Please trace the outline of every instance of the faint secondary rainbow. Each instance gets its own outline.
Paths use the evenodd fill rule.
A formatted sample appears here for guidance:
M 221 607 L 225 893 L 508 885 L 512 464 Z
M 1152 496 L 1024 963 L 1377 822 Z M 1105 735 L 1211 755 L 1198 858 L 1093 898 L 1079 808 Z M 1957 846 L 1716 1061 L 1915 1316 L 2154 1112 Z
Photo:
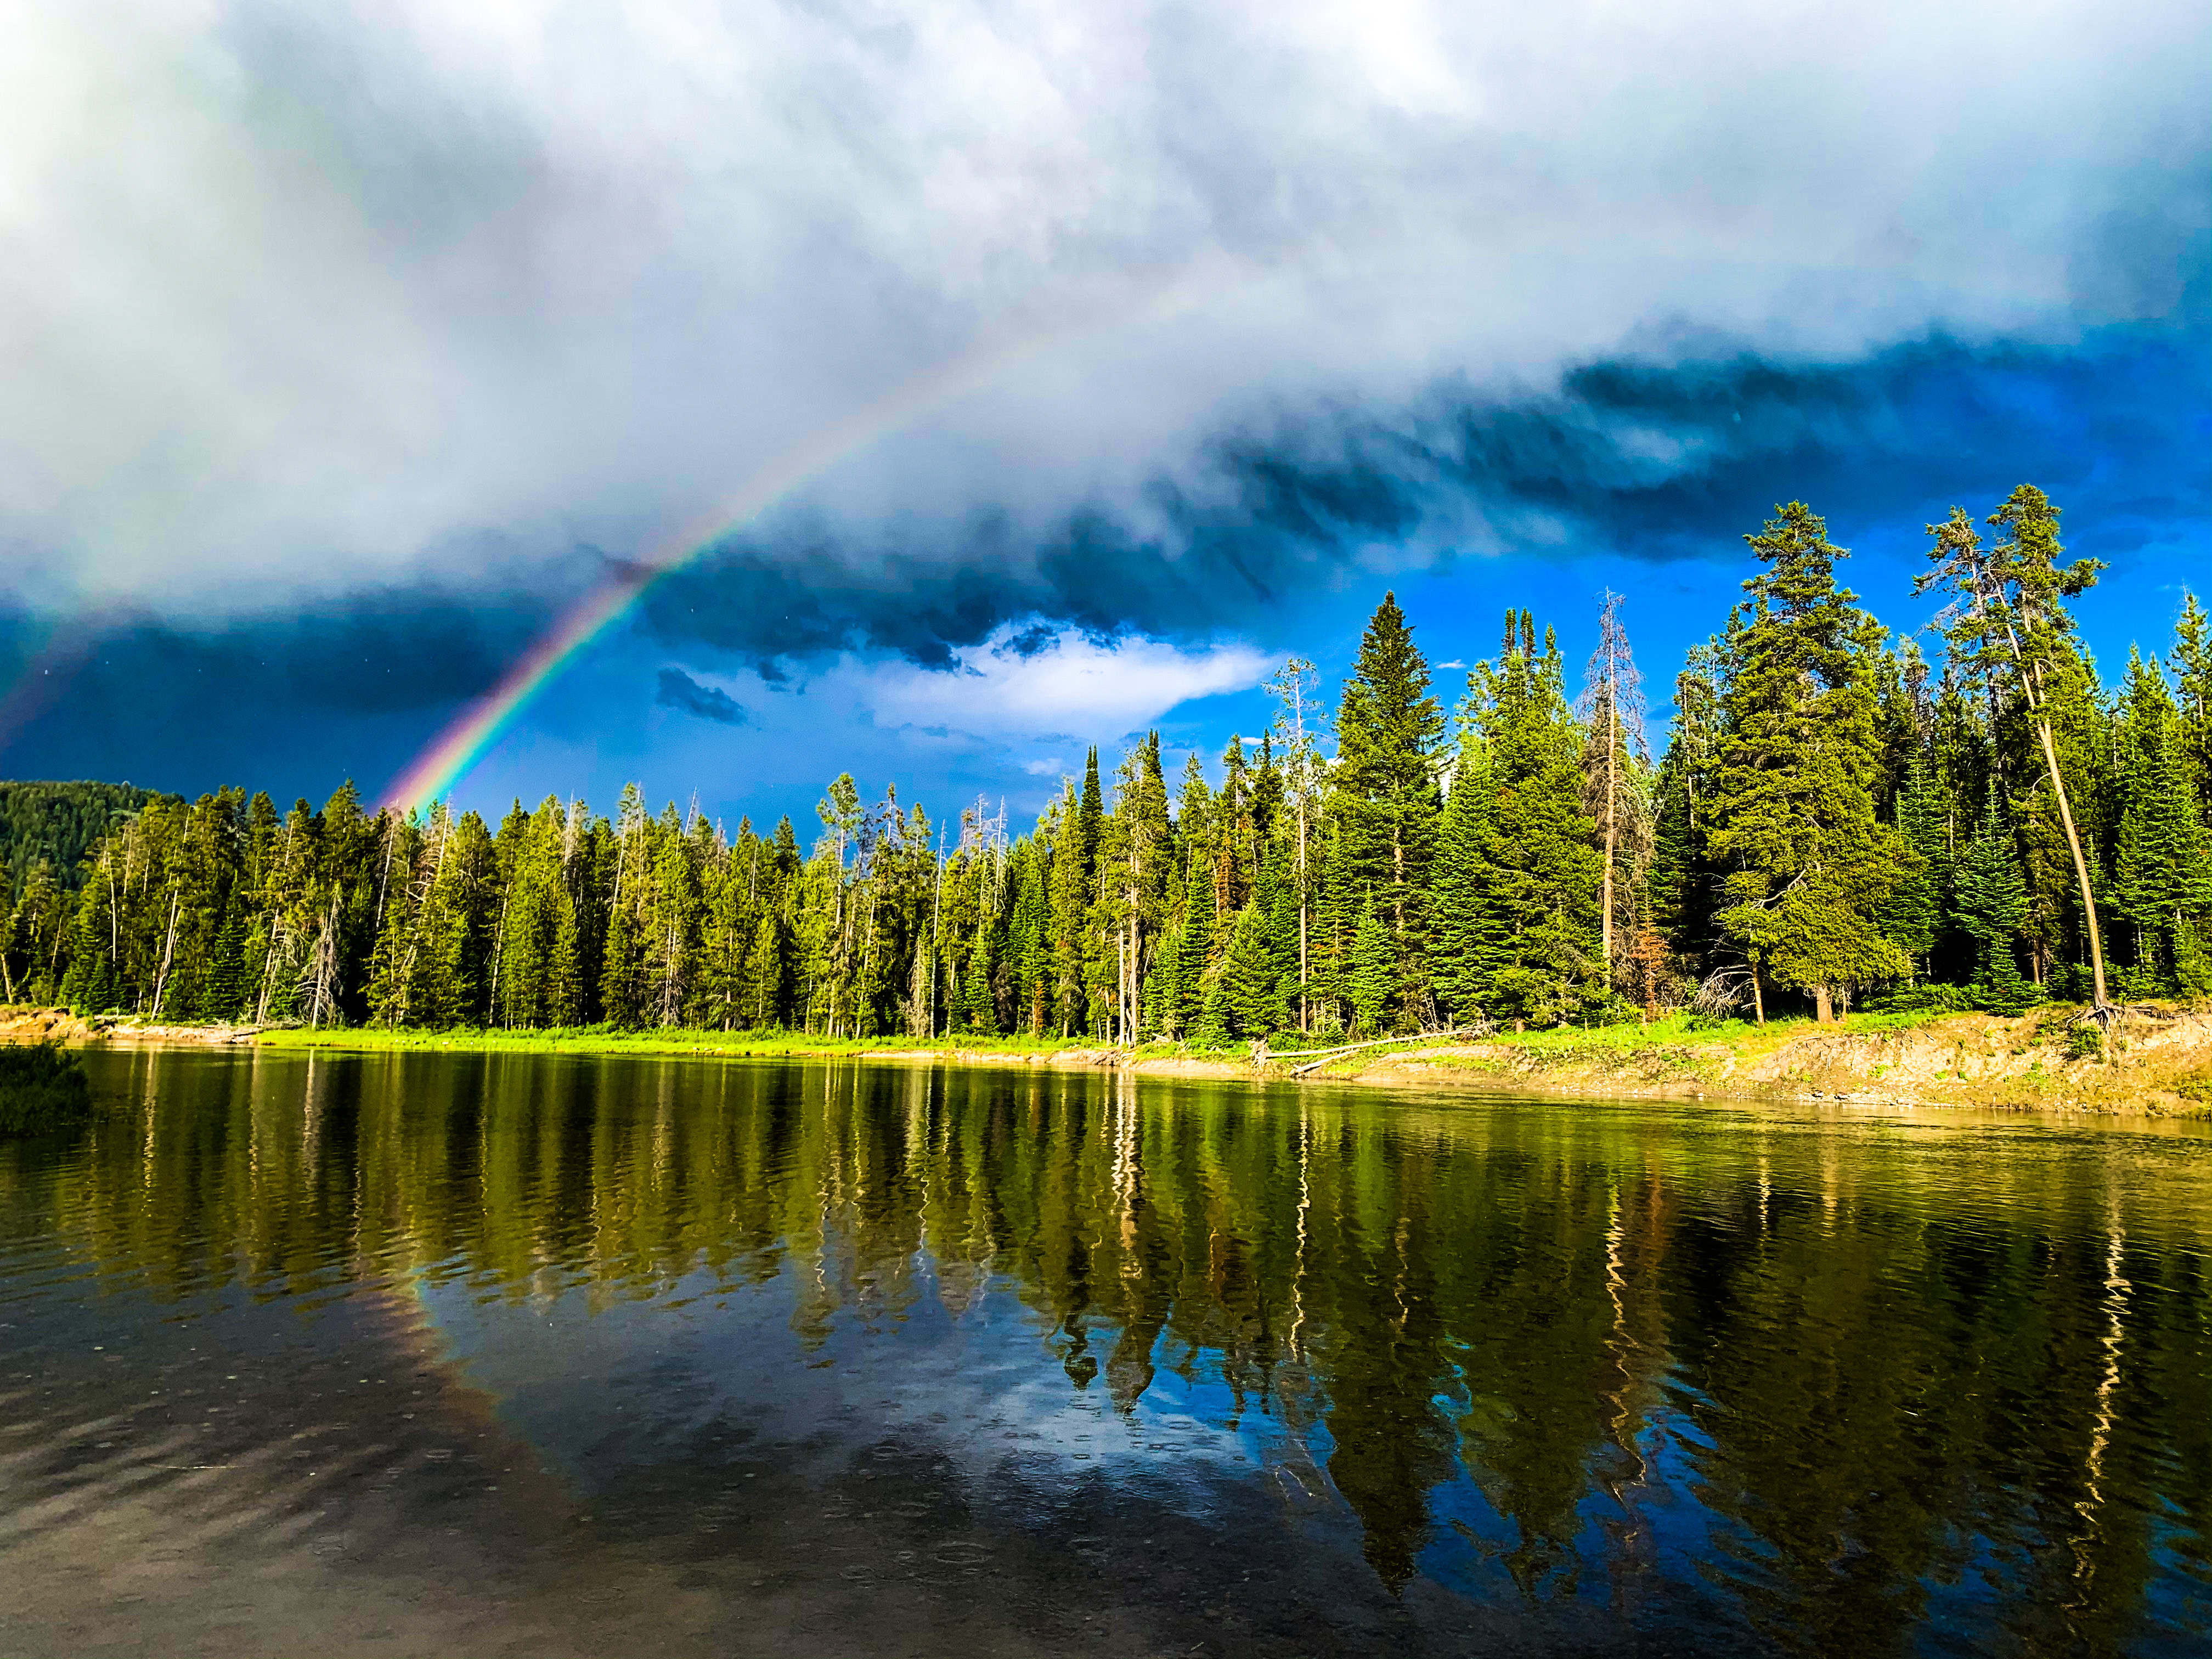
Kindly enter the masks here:
M 976 347 L 896 389 L 782 453 L 751 476 L 737 493 L 641 560 L 625 565 L 566 613 L 515 662 L 492 690 L 464 708 L 384 790 L 381 803 L 404 812 L 426 805 L 447 794 L 497 740 L 536 695 L 658 580 L 683 567 L 798 487 L 926 411 L 982 384 L 1009 364 L 1070 338 L 1097 332 L 1100 325 L 1092 323 Z

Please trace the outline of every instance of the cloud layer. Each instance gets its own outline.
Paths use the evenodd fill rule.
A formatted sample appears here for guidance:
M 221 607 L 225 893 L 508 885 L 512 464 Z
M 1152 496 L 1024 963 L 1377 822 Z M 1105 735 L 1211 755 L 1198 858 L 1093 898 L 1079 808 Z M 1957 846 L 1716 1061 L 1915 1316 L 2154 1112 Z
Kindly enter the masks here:
M 1328 410 L 1408 410 L 1455 378 L 1482 403 L 1533 389 L 1670 318 L 1784 359 L 1838 362 L 1929 331 L 2064 343 L 2081 322 L 2173 316 L 2203 260 L 2207 23 L 2201 6 L 1759 6 L 1131 5 L 721 5 L 683 0 L 606 8 L 37 1 L 17 8 L 0 84 L 1 532 L 26 603 L 136 602 L 202 613 L 393 581 L 502 580 L 586 542 L 629 558 L 662 546 L 781 453 L 884 394 L 981 350 L 989 371 L 811 481 L 805 517 L 849 557 L 960 562 L 975 522 L 1016 544 L 1063 534 L 1079 560 L 1086 513 L 1144 547 L 1258 490 L 1269 513 L 1320 512 L 1382 547 L 1403 528 L 1356 477 L 1336 498 L 1276 492 L 1264 465 L 1220 467 L 1222 434 L 1292 428 Z M 813 592 L 800 538 L 766 552 L 776 576 Z M 1000 621 L 988 605 L 939 635 L 981 637 Z M 1541 544 L 1510 499 L 1495 535 Z

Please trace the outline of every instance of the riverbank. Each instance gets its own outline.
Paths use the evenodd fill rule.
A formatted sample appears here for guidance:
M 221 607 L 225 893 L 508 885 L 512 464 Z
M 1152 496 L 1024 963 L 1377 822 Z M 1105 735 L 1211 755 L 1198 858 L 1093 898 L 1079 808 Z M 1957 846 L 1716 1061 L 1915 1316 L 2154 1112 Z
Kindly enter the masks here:
M 2199 1115 L 2212 1111 L 2212 1010 L 2132 1007 L 2114 1024 L 2109 1054 L 2083 1053 L 2073 1007 L 2044 1007 L 2024 1015 L 1856 1016 L 1842 1028 L 1798 1021 L 1694 1026 L 1678 1017 L 1641 1029 L 1632 1025 L 1541 1033 L 1389 1052 L 1343 1070 L 1346 1080 L 1376 1085 L 1484 1082 L 1515 1091 L 1587 1096 L 1784 1098 L 1879 1106 L 1942 1106 L 2140 1114 Z
M 364 1051 L 498 1052 L 876 1060 L 1061 1069 L 1111 1069 L 1156 1076 L 1218 1079 L 1285 1078 L 1390 1087 L 1471 1085 L 1539 1094 L 1654 1097 L 1781 1098 L 1888 1106 L 1923 1105 L 2118 1113 L 2212 1113 L 2212 1010 L 2166 1006 L 2131 1008 L 2115 1026 L 2109 1054 L 2083 1053 L 2073 1008 L 2045 1007 L 2014 1018 L 1987 1015 L 1856 1015 L 1842 1028 L 1804 1021 L 1694 1022 L 1679 1015 L 1655 1023 L 1425 1042 L 1347 1054 L 1309 1071 L 1297 1052 L 1277 1050 L 1260 1066 L 1247 1050 L 1200 1050 L 1174 1043 L 1112 1048 L 1082 1039 L 966 1036 L 930 1042 L 908 1037 L 829 1039 L 792 1032 L 416 1030 L 268 1029 L 80 1019 L 64 1009 L 0 1009 L 0 1042 L 164 1042 Z

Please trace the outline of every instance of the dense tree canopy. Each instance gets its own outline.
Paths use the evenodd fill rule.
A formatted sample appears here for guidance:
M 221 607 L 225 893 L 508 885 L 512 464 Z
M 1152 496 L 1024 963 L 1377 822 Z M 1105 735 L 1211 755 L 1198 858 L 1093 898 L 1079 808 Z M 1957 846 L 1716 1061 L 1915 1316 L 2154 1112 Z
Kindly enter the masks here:
M 726 829 L 626 789 L 611 818 L 554 797 L 488 824 L 474 814 L 367 812 L 349 784 L 318 809 L 227 789 L 191 802 L 107 786 L 0 785 L 0 839 L 12 880 L 0 927 L 0 997 L 192 1020 L 447 1025 L 793 1028 L 827 1036 L 1029 1033 L 1225 1044 L 1340 1033 L 1388 1034 L 1482 1020 L 1529 1025 L 1626 1018 L 1666 1006 L 1836 1012 L 1858 1001 L 2014 1009 L 2045 999 L 2118 995 L 2212 993 L 2212 623 L 2189 598 L 2166 653 L 2137 651 L 2111 690 L 2076 642 L 2067 605 L 2095 579 L 2094 562 L 2063 562 L 2050 500 L 2024 486 L 1979 525 L 1962 511 L 1932 529 L 1941 665 L 1884 629 L 1836 579 L 1839 550 L 1813 509 L 1792 501 L 1747 540 L 1758 562 L 1741 603 L 1675 678 L 1672 725 L 1656 763 L 1648 757 L 1621 601 L 1607 595 L 1583 694 L 1571 702 L 1553 633 L 1527 610 L 1510 613 L 1496 657 L 1473 665 L 1448 721 L 1413 629 L 1392 596 L 1375 611 L 1332 716 L 1303 659 L 1276 678 L 1283 717 L 1255 740 L 1234 733 L 1212 769 L 1190 754 L 1172 791 L 1157 732 L 1104 766 L 1095 750 L 1026 835 L 981 802 L 947 823 L 841 775 L 825 791 L 810 850 L 792 823 Z

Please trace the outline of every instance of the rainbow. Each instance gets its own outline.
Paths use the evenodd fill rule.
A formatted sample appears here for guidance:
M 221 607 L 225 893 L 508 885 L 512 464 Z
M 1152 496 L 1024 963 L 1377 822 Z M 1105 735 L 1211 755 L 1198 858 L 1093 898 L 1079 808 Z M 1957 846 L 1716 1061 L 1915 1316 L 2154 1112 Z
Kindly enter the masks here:
M 684 568 L 789 493 L 913 419 L 982 385 L 1017 361 L 1117 324 L 1164 317 L 1223 287 L 1224 273 L 1207 260 L 1167 274 L 1127 302 L 1109 305 L 1077 324 L 977 344 L 784 451 L 749 477 L 736 493 L 640 560 L 627 562 L 565 614 L 517 660 L 490 690 L 465 707 L 385 789 L 380 803 L 404 814 L 443 798 L 500 738 L 537 695 L 659 580 Z

